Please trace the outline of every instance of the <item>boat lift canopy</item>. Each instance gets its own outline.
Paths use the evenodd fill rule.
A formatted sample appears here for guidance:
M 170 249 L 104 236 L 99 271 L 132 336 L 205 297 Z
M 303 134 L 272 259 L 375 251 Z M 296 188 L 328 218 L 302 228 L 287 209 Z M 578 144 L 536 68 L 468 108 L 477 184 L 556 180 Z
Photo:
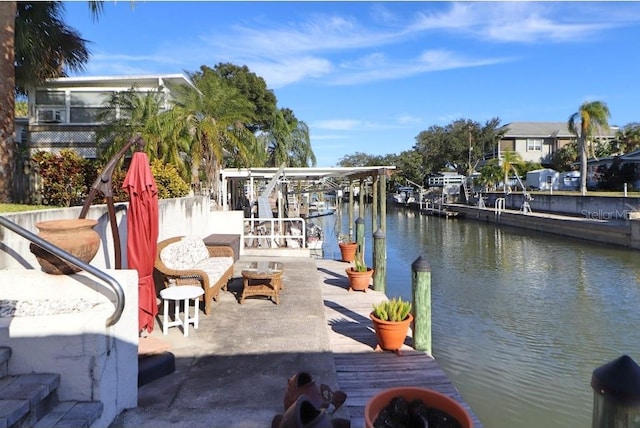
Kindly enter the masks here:
M 224 210 L 228 210 L 228 181 L 247 181 L 252 184 L 254 180 L 263 180 L 268 182 L 279 176 L 280 180 L 295 181 L 303 181 L 310 183 L 310 187 L 306 188 L 303 192 L 319 192 L 333 190 L 345 186 L 350 182 L 362 180 L 378 175 L 384 175 L 389 176 L 396 166 L 370 166 L 368 167 L 330 167 L 296 168 L 292 167 L 278 168 L 233 168 L 223 169 L 220 174 L 221 186 L 218 203 Z

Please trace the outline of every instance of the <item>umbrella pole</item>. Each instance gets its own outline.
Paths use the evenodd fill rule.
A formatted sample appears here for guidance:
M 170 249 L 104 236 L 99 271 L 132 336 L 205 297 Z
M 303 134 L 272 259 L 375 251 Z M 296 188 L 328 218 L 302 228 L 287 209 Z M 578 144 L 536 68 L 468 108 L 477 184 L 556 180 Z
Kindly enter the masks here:
M 88 196 L 83 205 L 79 218 L 86 218 L 88 210 L 98 192 L 102 192 L 107 200 L 108 211 L 112 234 L 114 242 L 115 268 L 121 270 L 121 245 L 117 225 L 113 197 L 112 178 L 113 172 L 117 163 L 134 144 L 138 145 L 137 150 L 142 150 L 145 143 L 141 136 L 137 136 L 131 138 L 116 155 L 113 156 L 104 167 L 103 171 L 94 182 Z
M 122 269 L 121 244 L 119 237 L 119 234 L 117 226 L 117 222 L 115 212 L 115 208 L 112 195 L 111 197 L 107 197 L 107 202 L 109 218 L 112 234 L 114 238 L 114 249 L 115 265 L 115 269 Z

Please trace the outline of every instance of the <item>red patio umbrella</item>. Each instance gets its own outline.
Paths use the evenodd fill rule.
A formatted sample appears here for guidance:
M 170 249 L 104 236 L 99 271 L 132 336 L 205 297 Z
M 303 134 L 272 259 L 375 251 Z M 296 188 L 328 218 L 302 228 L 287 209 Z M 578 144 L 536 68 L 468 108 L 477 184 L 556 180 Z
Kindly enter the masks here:
M 130 202 L 127 214 L 127 253 L 128 269 L 137 269 L 139 277 L 139 331 L 147 330 L 151 332 L 154 326 L 154 319 L 158 311 L 153 274 L 158 234 L 158 195 L 157 186 L 151 172 L 148 157 L 144 152 L 135 152 L 122 187 L 130 196 Z

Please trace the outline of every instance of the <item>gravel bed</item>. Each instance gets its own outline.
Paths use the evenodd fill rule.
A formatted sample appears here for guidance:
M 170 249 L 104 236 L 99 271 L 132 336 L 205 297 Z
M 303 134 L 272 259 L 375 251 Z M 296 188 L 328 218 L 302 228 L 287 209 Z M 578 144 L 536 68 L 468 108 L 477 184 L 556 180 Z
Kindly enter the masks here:
M 27 301 L 9 300 L 0 300 L 0 318 L 37 316 L 54 315 L 84 312 L 89 310 L 95 306 L 95 303 L 80 299 L 71 301 L 44 299 L 42 300 L 31 300 Z

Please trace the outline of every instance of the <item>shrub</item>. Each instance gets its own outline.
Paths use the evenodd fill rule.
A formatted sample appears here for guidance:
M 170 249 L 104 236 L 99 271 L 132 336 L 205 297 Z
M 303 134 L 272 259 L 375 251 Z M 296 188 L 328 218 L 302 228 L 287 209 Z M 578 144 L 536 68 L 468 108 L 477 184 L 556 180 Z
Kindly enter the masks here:
M 169 164 L 165 164 L 160 160 L 156 159 L 151 162 L 151 170 L 158 188 L 158 198 L 163 199 L 181 197 L 188 195 L 190 189 L 188 184 L 182 179 L 175 166 Z
M 385 301 L 373 306 L 374 315 L 378 318 L 385 321 L 392 321 L 397 322 L 406 319 L 411 309 L 411 303 L 404 301 L 399 297 Z
M 95 168 L 91 162 L 81 157 L 70 149 L 63 149 L 58 154 L 40 151 L 35 154 L 32 159 L 36 167 L 41 180 L 40 195 L 43 205 L 67 207 L 73 205 L 81 205 L 90 188 L 96 173 Z

